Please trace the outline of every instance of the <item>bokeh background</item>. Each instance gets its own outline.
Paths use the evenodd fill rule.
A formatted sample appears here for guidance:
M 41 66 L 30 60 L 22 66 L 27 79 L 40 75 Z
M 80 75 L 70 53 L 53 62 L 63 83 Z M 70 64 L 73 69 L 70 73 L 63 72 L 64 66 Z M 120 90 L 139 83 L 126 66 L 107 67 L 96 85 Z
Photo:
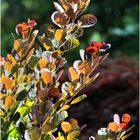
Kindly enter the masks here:
M 92 0 L 86 12 L 87 13 L 94 13 L 98 20 L 98 23 L 93 27 L 85 30 L 83 37 L 80 38 L 81 46 L 78 48 L 73 50 L 68 54 L 66 55 L 67 59 L 70 63 L 74 60 L 79 58 L 79 49 L 84 48 L 88 42 L 93 41 L 104 41 L 112 44 L 112 48 L 109 51 L 111 56 L 96 70 L 101 72 L 100 78 L 89 87 L 81 92 L 85 92 L 88 94 L 88 98 L 84 101 L 79 104 L 75 108 L 73 107 L 70 111 L 71 116 L 77 118 L 80 122 L 80 124 L 87 124 L 87 128 L 81 133 L 80 140 L 86 140 L 90 135 L 94 135 L 100 127 L 105 127 L 109 121 L 112 121 L 114 113 L 118 113 L 121 115 L 126 112 L 131 114 L 132 118 L 132 124 L 136 124 L 133 135 L 128 139 L 138 140 L 139 130 L 139 118 L 139 95 L 138 91 L 139 75 L 139 68 L 138 64 L 139 58 L 139 43 L 138 39 L 139 35 L 139 21 L 138 14 L 139 7 L 138 0 L 116 0 L 118 1 L 110 0 Z M 3 57 L 12 50 L 13 38 L 11 34 L 12 32 L 16 38 L 15 30 L 15 25 L 21 22 L 26 21 L 28 18 L 37 20 L 37 28 L 46 23 L 51 23 L 50 17 L 54 9 L 53 4 L 53 0 L 1 0 L 2 25 L 1 30 L 2 37 L 1 44 L 1 53 Z

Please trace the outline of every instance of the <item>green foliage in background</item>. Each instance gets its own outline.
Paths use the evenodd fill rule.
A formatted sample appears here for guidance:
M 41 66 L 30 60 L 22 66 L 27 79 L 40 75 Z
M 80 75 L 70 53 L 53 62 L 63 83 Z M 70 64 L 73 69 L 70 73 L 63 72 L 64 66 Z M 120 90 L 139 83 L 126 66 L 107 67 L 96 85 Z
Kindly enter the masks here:
M 79 39 L 84 43 L 82 43 L 81 47 L 85 47 L 89 41 L 97 41 L 104 40 L 107 42 L 112 44 L 112 47 L 111 52 L 115 54 L 125 54 L 136 60 L 138 59 L 138 5 L 138 1 L 136 0 L 116 0 L 118 1 L 110 0 L 104 0 L 106 1 L 100 0 L 91 0 L 88 11 L 85 12 L 93 11 L 92 12 L 96 15 L 99 24 L 96 25 L 94 29 L 86 29 L 84 38 Z M 11 48 L 12 48 L 11 44 L 13 43 L 13 39 L 11 34 L 14 30 L 15 25 L 20 22 L 23 21 L 27 20 L 28 18 L 32 18 L 36 20 L 38 22 L 38 26 L 46 23 L 51 22 L 50 19 L 51 14 L 54 9 L 53 6 L 53 1 L 51 0 L 40 0 L 36 1 L 32 0 L 2 0 L 2 54 L 4 57 L 6 53 L 10 52 Z M 75 50 L 75 55 L 74 59 L 78 57 L 78 50 Z

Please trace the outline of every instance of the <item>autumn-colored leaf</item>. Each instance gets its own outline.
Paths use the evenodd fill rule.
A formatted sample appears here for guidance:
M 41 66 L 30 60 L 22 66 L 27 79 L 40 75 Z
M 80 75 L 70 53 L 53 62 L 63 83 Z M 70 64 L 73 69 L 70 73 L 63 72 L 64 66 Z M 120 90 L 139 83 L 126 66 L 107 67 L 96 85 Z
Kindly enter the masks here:
M 43 59 L 40 59 L 38 63 L 39 63 L 40 68 L 42 68 L 46 67 L 47 63 L 47 60 L 45 58 L 41 58 Z
M 82 61 L 79 65 L 78 68 L 81 73 L 85 75 L 89 74 L 91 70 L 91 66 L 90 62 L 89 62 L 86 60 Z
M 57 95 L 57 97 L 61 96 L 61 94 L 59 88 L 50 88 L 48 92 L 48 94 L 54 97 L 56 97 Z
M 63 107 L 59 110 L 64 111 L 66 110 L 71 107 L 69 105 L 66 105 L 62 106 Z
M 70 123 L 72 127 L 72 129 L 79 127 L 78 125 L 78 121 L 76 119 L 72 118 L 70 119 Z
M 82 95 L 74 99 L 71 103 L 71 104 L 75 104 L 81 101 L 87 97 L 87 95 L 85 94 Z
M 4 62 L 4 67 L 5 69 L 10 71 L 12 68 L 12 64 L 9 62 Z
M 41 77 L 44 83 L 48 85 L 49 84 L 53 81 L 53 78 L 51 73 L 49 72 L 42 72 L 41 75 Z
M 75 81 L 79 80 L 79 75 L 77 71 L 72 67 L 69 67 L 68 70 L 68 76 L 71 82 L 75 82 Z
M 81 133 L 78 131 L 73 131 L 69 133 L 68 132 L 67 139 L 68 140 L 74 140 L 74 138 L 75 138 Z
M 3 77 L 2 80 L 3 85 L 4 84 L 6 89 L 8 90 L 12 88 L 13 84 L 12 86 L 13 82 L 9 77 Z
M 47 94 L 47 90 L 39 90 L 37 94 L 38 98 L 43 101 L 43 100 Z
M 15 40 L 14 43 L 14 49 L 17 51 L 19 49 L 20 45 L 20 41 L 19 40 Z
M 114 122 L 110 122 L 108 125 L 108 129 L 109 129 L 114 132 L 117 132 L 119 129 L 119 125 L 118 124 Z
M 12 106 L 13 102 L 14 102 L 15 96 L 13 95 L 8 95 L 7 97 L 6 95 L 5 102 L 5 108 L 7 109 Z
M 71 126 L 69 122 L 64 121 L 61 123 L 61 127 L 64 132 L 67 133 L 71 131 Z
M 55 33 L 55 38 L 58 42 L 59 41 L 62 39 L 63 34 L 63 30 L 61 29 L 57 29 Z

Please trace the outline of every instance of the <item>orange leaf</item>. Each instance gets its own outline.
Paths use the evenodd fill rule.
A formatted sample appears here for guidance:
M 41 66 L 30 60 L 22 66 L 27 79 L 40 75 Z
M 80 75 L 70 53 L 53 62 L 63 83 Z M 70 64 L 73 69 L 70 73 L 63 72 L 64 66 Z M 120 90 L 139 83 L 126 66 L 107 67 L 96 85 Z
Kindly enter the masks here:
M 8 90 L 12 88 L 13 81 L 8 77 L 3 77 L 2 80 L 3 85 L 4 84 L 6 89 Z
M 39 99 L 43 100 L 45 97 L 47 93 L 47 91 L 45 90 L 39 90 L 37 95 L 39 98 Z
M 108 127 L 111 131 L 116 132 L 117 132 L 119 128 L 118 124 L 114 122 L 110 122 L 108 125 Z
M 49 72 L 42 72 L 41 75 L 41 77 L 44 83 L 46 84 L 50 84 L 53 80 L 52 74 Z
M 48 93 L 52 96 L 54 97 L 57 96 L 59 97 L 61 94 L 59 89 L 57 88 L 53 88 L 49 89 Z
M 42 68 L 46 67 L 47 63 L 47 60 L 44 58 L 43 58 L 39 60 L 39 64 L 40 68 Z
M 79 75 L 77 71 L 72 67 L 69 67 L 68 72 L 68 76 L 71 82 L 77 81 L 79 79 Z
M 81 62 L 78 67 L 79 71 L 83 74 L 85 75 L 89 73 L 91 70 L 91 64 L 85 60 L 86 61 Z
M 12 64 L 9 62 L 4 62 L 4 68 L 7 70 L 11 70 L 12 68 Z
M 5 108 L 8 109 L 11 105 L 12 107 L 12 105 L 14 101 L 14 95 L 10 95 L 6 97 L 5 100 Z
M 6 95 L 7 94 L 0 93 L 0 97 L 1 99 L 5 97 Z
M 59 41 L 62 39 L 63 34 L 63 30 L 61 29 L 57 29 L 55 33 L 55 38 L 58 42 Z

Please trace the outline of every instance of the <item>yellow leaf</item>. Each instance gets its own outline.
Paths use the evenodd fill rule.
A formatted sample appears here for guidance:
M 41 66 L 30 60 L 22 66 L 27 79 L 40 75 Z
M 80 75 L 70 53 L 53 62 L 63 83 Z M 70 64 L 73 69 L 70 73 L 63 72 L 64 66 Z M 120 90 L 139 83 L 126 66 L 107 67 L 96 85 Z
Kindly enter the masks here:
M 60 136 L 56 138 L 54 139 L 56 140 L 65 140 L 64 136 Z
M 27 106 L 31 107 L 33 105 L 34 101 L 27 100 L 26 103 Z
M 14 43 L 14 49 L 17 50 L 20 46 L 20 41 L 19 40 L 15 40 Z
M 74 138 L 75 138 L 79 135 L 79 131 L 74 131 L 69 133 L 68 132 L 67 139 L 68 140 L 74 140 Z
M 44 83 L 46 84 L 50 84 L 53 80 L 52 74 L 49 72 L 42 72 L 41 75 L 41 77 Z
M 128 138 L 132 133 L 133 132 L 130 133 L 125 135 L 120 139 L 123 140 L 124 140 Z
M 70 83 L 68 87 L 68 91 L 71 97 L 72 96 L 74 95 L 74 86 Z
M 7 70 L 11 70 L 12 68 L 12 64 L 9 62 L 4 62 L 4 68 Z
M 59 110 L 63 111 L 68 109 L 69 108 L 71 107 L 69 105 L 65 105 Z
M 63 34 L 63 30 L 61 29 L 57 29 L 55 33 L 55 38 L 58 42 L 59 41 L 62 39 Z
M 31 82 L 32 77 L 33 77 L 31 73 L 29 73 L 27 77 L 27 84 L 30 80 Z
M 83 95 L 82 95 L 78 97 L 71 102 L 71 104 L 75 104 L 81 101 L 88 96 L 85 94 Z
M 7 94 L 0 93 L 0 97 L 1 99 L 5 97 L 6 95 Z
M 17 62 L 15 58 L 10 54 L 7 54 L 7 57 L 9 61 L 10 61 L 12 65 L 15 65 Z
M 21 83 L 26 79 L 27 75 L 25 74 L 23 74 L 20 78 L 19 76 L 18 83 Z
M 43 59 L 40 59 L 38 63 L 39 63 L 40 68 L 42 68 L 46 67 L 47 63 L 47 60 L 45 58 L 41 58 Z
M 35 127 L 31 127 L 33 128 L 29 128 L 29 133 L 31 140 L 38 140 L 40 136 L 40 133 L 39 128 Z
M 5 100 L 5 108 L 8 109 L 11 105 L 12 107 L 13 101 L 14 103 L 15 96 L 14 95 L 10 95 L 6 97 Z
M 64 122 L 64 120 L 61 124 L 61 127 L 64 132 L 67 133 L 71 131 L 71 124 L 68 122 Z

